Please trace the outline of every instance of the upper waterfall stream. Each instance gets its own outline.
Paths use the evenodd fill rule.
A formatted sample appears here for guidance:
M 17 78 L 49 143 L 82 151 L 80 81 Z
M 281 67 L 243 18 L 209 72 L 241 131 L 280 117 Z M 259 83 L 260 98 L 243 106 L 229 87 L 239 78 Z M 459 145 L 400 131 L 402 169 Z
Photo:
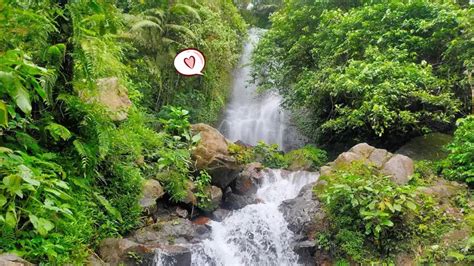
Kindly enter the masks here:
M 250 82 L 252 78 L 251 73 L 252 69 L 250 65 L 253 51 L 264 31 L 265 30 L 253 28 L 249 30 L 249 40 L 244 46 L 241 58 L 238 66 L 234 71 L 233 75 L 232 94 L 221 122 L 218 129 L 229 139 L 233 141 L 241 141 L 247 144 L 255 145 L 260 141 L 270 144 L 277 144 L 284 150 L 288 150 L 296 148 L 303 143 L 303 138 L 291 124 L 289 116 L 280 106 L 282 100 L 280 96 L 273 92 L 267 92 L 259 95 L 257 91 L 257 86 Z

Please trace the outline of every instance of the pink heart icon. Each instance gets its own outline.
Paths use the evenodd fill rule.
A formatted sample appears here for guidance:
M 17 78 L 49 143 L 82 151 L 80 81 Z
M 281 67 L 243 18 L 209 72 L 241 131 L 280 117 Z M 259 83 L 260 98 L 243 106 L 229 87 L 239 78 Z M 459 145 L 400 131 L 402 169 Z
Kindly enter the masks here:
M 190 58 L 186 58 L 185 57 L 184 62 L 186 65 L 187 66 L 192 69 L 194 68 L 195 64 L 195 57 L 193 56 L 188 57 Z

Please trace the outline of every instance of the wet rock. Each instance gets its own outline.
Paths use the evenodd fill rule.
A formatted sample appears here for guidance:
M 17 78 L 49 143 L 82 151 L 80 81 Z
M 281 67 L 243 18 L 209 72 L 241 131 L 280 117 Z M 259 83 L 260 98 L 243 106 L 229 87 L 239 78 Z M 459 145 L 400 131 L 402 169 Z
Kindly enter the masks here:
M 314 182 L 303 187 L 297 197 L 293 199 L 287 200 L 281 203 L 279 209 L 283 214 L 288 224 L 288 228 L 296 234 L 311 234 L 311 232 L 317 230 L 321 232 L 322 228 L 317 228 L 317 225 L 323 225 L 322 221 L 325 219 L 325 214 L 318 199 L 313 196 L 313 188 L 317 182 Z
M 265 167 L 259 163 L 252 163 L 247 165 L 246 165 L 244 169 L 239 175 L 236 179 L 232 187 L 233 190 L 236 194 L 245 195 L 255 194 L 258 189 L 258 184 L 262 177 L 262 171 Z
M 381 171 L 381 173 L 388 175 L 395 184 L 402 185 L 408 183 L 414 173 L 414 163 L 409 157 L 402 155 L 397 154 L 388 160 L 384 165 Z
M 231 212 L 231 211 L 224 209 L 218 208 L 220 209 L 215 210 L 212 214 L 211 218 L 215 221 L 220 222 L 224 220 Z
M 375 148 L 371 146 L 366 143 L 360 143 L 351 148 L 349 151 L 360 155 L 365 158 L 368 158 L 374 150 Z
M 314 255 L 316 251 L 316 245 L 315 241 L 309 240 L 304 240 L 306 241 L 302 241 L 296 242 L 296 243 L 293 248 L 294 252 L 299 256 L 298 264 L 307 266 L 314 265 Z
M 156 265 L 177 266 L 186 266 L 191 265 L 191 252 L 188 248 L 180 246 L 162 246 L 161 248 L 156 250 Z
M 4 254 L 0 254 L 0 266 L 28 266 L 33 265 L 33 264 L 29 262 L 14 254 L 6 253 L 2 253 Z
M 210 174 L 212 178 L 211 183 L 216 186 L 221 187 L 219 188 L 224 189 L 230 185 L 238 176 L 241 171 L 241 167 L 233 157 L 229 156 L 220 155 L 216 155 L 206 168 L 208 173 Z
M 384 149 L 375 149 L 370 155 L 368 159 L 375 167 L 380 168 L 389 160 L 392 155 L 391 153 Z
M 142 192 L 142 197 L 140 200 L 140 206 L 143 208 L 150 208 L 156 205 L 156 200 L 160 199 L 165 193 L 160 183 L 156 180 L 152 179 L 149 179 L 144 182 Z
M 140 244 L 150 245 L 151 244 L 167 244 L 171 245 L 176 244 L 185 244 L 192 240 L 192 239 L 196 237 L 196 227 L 189 220 L 180 218 L 175 218 L 175 219 L 164 221 L 159 221 L 152 225 L 141 228 L 134 232 L 130 239 Z
M 225 199 L 223 205 L 223 207 L 229 210 L 235 210 L 240 209 L 250 204 L 256 203 L 256 200 L 251 196 L 244 195 L 240 195 L 230 192 L 225 195 Z

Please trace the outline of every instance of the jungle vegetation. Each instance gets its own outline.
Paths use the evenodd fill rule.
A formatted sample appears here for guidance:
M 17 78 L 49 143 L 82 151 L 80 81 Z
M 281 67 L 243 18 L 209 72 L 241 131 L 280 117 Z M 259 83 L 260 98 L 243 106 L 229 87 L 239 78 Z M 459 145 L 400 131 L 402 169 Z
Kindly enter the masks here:
M 231 1 L 103 0 L 65 0 L 55 1 L 1 0 L 0 6 L 0 253 L 13 252 L 32 262 L 47 262 L 58 265 L 66 263 L 82 263 L 102 239 L 125 234 L 143 223 L 138 202 L 142 181 L 148 178 L 159 178 L 173 201 L 183 199 L 186 182 L 200 182 L 199 173 L 190 173 L 190 149 L 198 139 L 189 133 L 190 121 L 215 122 L 224 104 L 228 93 L 230 72 L 237 60 L 246 31 L 246 25 Z M 176 52 L 186 47 L 195 47 L 202 50 L 207 58 L 206 74 L 200 78 L 186 79 L 176 73 L 172 64 Z M 96 99 L 103 82 L 115 84 L 125 91 L 131 101 L 127 120 L 117 121 Z

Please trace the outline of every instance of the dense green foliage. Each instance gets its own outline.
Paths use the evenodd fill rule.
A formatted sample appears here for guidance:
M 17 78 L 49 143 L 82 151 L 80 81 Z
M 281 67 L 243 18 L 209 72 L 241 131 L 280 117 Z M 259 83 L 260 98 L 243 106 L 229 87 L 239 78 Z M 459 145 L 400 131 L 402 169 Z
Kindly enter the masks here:
M 327 160 L 327 156 L 325 151 L 310 145 L 303 147 L 303 148 L 291 151 L 285 154 L 279 150 L 278 144 L 267 144 L 263 142 L 259 142 L 255 147 L 249 147 L 241 146 L 237 144 L 231 144 L 229 147 L 230 154 L 235 157 L 240 164 L 247 164 L 253 162 L 258 162 L 266 167 L 276 169 L 281 168 L 293 170 L 317 170 L 321 166 L 325 164 Z
M 398 0 L 386 1 L 305 1 L 291 0 L 286 2 L 284 8 L 272 17 L 272 27 L 260 43 L 253 61 L 257 71 L 256 77 L 263 89 L 277 88 L 284 98 L 286 106 L 298 114 L 300 126 L 308 136 L 320 143 L 343 141 L 378 141 L 386 145 L 402 143 L 412 136 L 435 130 L 446 130 L 454 124 L 456 116 L 465 114 L 471 109 L 469 72 L 473 65 L 474 45 L 472 45 L 474 9 L 463 8 L 451 1 L 427 1 L 423 0 L 407 1 Z
M 116 1 L 106 0 L 48 1 L 6 1 L 0 3 L 0 143 L 0 252 L 14 252 L 33 262 L 47 262 L 58 265 L 70 262 L 81 264 L 102 238 L 126 234 L 142 223 L 141 210 L 138 204 L 143 180 L 150 178 L 159 179 L 172 201 L 184 199 L 190 181 L 198 185 L 200 206 L 204 206 L 208 200 L 209 176 L 203 173 L 195 179 L 191 170 L 191 149 L 201 137 L 190 135 L 190 120 L 214 121 L 226 98 L 228 72 L 236 61 L 245 25 L 230 1 L 172 1 Z M 171 68 L 174 53 L 185 46 L 196 46 L 206 54 L 207 64 L 204 77 L 183 79 Z M 116 114 L 100 101 L 100 91 L 106 82 L 117 84 L 121 98 L 128 96 L 132 103 L 125 111 L 127 119 L 117 119 Z M 163 107 L 168 104 L 180 104 L 193 109 L 191 113 L 180 108 Z
M 365 165 L 361 162 L 339 167 L 333 173 L 321 177 L 325 182 L 315 187 L 316 194 L 325 204 L 325 208 L 331 221 L 326 232 L 317 232 L 317 242 L 336 257 L 343 258 L 348 258 L 361 263 L 384 260 L 391 261 L 398 253 L 411 252 L 413 246 L 432 244 L 439 240 L 442 235 L 452 228 L 450 224 L 454 222 L 454 218 L 449 215 L 442 215 L 442 211 L 435 199 L 428 195 L 417 193 L 416 191 L 419 184 L 414 181 L 407 185 L 399 186 L 393 183 L 388 177 L 381 175 L 373 168 Z M 419 178 L 427 178 L 424 172 Z
M 283 0 L 237 0 L 233 2 L 235 2 L 239 8 L 242 15 L 245 20 L 250 24 L 257 27 L 262 28 L 266 28 L 270 27 L 271 23 L 270 19 L 271 15 L 281 8 L 283 4 Z
M 474 116 L 472 115 L 460 120 L 457 123 L 458 127 L 454 135 L 454 141 L 447 147 L 450 153 L 447 159 L 440 163 L 442 173 L 447 179 L 465 182 L 472 186 L 474 185 Z

